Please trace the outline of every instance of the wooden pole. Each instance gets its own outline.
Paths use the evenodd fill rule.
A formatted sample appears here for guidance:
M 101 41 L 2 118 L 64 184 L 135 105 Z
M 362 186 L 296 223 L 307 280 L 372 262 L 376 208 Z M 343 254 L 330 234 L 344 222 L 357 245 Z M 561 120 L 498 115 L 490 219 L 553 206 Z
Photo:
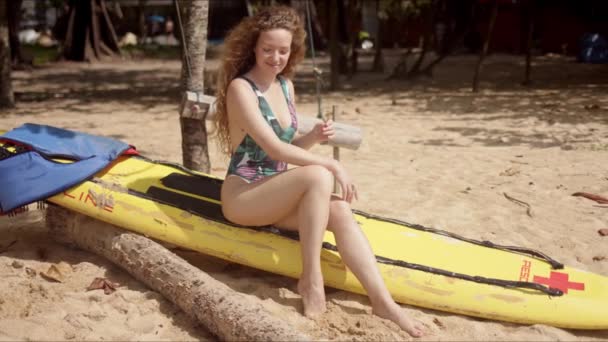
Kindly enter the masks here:
M 340 160 L 340 151 L 338 146 L 333 146 L 333 158 L 338 161 Z M 335 122 L 336 122 L 336 114 L 338 106 L 334 105 L 332 107 L 332 121 Z M 336 181 L 334 179 L 334 192 L 337 193 L 339 187 Z
M 298 333 L 284 321 L 268 312 L 260 303 L 228 287 L 155 242 L 138 234 L 131 233 L 109 224 L 55 205 L 48 205 L 46 221 L 51 235 L 57 241 L 83 249 L 104 257 L 125 270 L 134 277 L 152 289 L 160 293 L 180 308 L 187 314 L 201 323 L 221 340 L 264 341 L 311 340 L 308 336 Z
M 481 50 L 474 74 L 472 90 L 474 92 L 478 92 L 479 77 L 483 61 L 488 52 L 489 45 L 493 31 L 495 20 L 497 16 L 498 8 L 498 0 L 493 0 L 492 6 L 492 10 L 487 33 L 482 50 Z

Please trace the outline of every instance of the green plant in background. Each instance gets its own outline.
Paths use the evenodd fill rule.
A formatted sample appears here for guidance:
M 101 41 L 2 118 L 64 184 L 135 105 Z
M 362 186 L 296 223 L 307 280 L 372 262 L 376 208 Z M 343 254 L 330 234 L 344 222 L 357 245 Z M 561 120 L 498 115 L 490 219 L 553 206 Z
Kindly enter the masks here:
M 38 45 L 22 44 L 21 48 L 24 54 L 32 57 L 32 64 L 35 66 L 39 66 L 57 61 L 60 55 L 59 47 L 45 47 Z
M 424 8 L 430 6 L 432 2 L 431 0 L 417 0 L 419 1 L 411 0 L 380 0 L 380 17 L 383 19 L 391 17 L 399 19 L 412 18 L 419 16 Z
M 165 46 L 153 44 L 142 44 L 144 45 L 126 46 L 121 48 L 121 54 L 128 59 L 148 58 L 153 59 L 159 59 L 166 60 L 175 59 L 179 60 L 181 57 L 181 46 Z

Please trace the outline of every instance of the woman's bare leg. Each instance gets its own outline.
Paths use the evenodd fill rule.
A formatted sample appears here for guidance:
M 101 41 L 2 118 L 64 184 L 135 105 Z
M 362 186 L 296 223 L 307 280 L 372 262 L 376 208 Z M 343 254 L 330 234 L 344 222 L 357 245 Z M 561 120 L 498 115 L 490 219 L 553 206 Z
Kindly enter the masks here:
M 366 290 L 372 304 L 373 313 L 378 316 L 392 321 L 415 338 L 421 336 L 423 331 L 421 324 L 407 315 L 399 305 L 395 303 L 387 289 L 377 266 L 375 257 L 367 239 L 354 218 L 349 204 L 337 197 L 333 197 L 330 206 L 330 214 L 328 222 L 328 227 L 334 234 L 339 252 L 345 265 L 349 268 L 358 279 Z M 280 221 L 279 227 L 292 230 L 296 229 L 298 222 L 297 217 L 292 216 Z
M 222 200 L 224 213 L 227 218 L 235 223 L 258 226 L 274 224 L 281 228 L 299 231 L 302 251 L 303 265 L 302 275 L 298 284 L 298 289 L 303 298 L 304 308 L 306 316 L 313 316 L 325 310 L 325 298 L 319 258 L 324 231 L 328 225 L 335 235 L 340 253 L 345 263 L 357 277 L 369 295 L 374 314 L 393 321 L 413 336 L 420 336 L 422 332 L 421 326 L 406 315 L 392 299 L 383 282 L 367 239 L 354 219 L 349 204 L 335 197 L 330 200 L 330 192 L 333 182 L 331 174 L 321 167 L 312 166 L 297 168 L 253 184 L 247 184 L 239 180 L 230 182 L 227 180 L 222 190 Z
M 322 273 L 320 263 L 320 254 L 323 237 L 328 223 L 331 193 L 333 178 L 330 172 L 319 166 L 306 166 L 294 169 L 252 184 L 248 184 L 238 179 L 231 180 L 222 187 L 222 206 L 225 217 L 235 223 L 257 226 L 275 224 L 288 216 L 297 216 L 297 225 L 300 237 L 300 241 L 303 264 L 301 277 L 298 283 L 298 289 L 303 298 L 304 312 L 306 316 L 314 316 L 325 311 L 325 297 Z
M 407 315 L 398 304 L 394 302 L 382 278 L 376 263 L 375 257 L 367 239 L 354 218 L 349 204 L 339 199 L 333 199 L 331 203 L 330 216 L 328 227 L 334 234 L 339 252 L 345 264 L 359 280 L 367 292 L 371 302 L 374 314 L 394 322 L 411 335 L 417 337 L 422 335 L 422 325 Z

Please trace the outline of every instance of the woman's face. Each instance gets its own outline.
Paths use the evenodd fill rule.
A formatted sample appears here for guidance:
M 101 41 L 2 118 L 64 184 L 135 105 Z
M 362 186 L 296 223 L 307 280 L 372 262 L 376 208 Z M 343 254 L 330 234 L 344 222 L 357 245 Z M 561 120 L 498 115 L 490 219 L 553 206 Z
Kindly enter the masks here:
M 273 29 L 271 30 L 261 32 L 254 50 L 256 61 L 256 66 L 263 71 L 278 75 L 286 66 L 290 56 L 291 51 L 292 33 L 284 29 Z

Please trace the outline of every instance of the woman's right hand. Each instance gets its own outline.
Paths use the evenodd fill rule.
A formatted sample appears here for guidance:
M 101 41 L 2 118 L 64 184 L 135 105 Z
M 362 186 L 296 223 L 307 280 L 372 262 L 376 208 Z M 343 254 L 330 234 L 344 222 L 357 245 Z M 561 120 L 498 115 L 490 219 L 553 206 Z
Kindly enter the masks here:
M 349 203 L 352 203 L 353 199 L 358 199 L 358 194 L 352 179 L 345 169 L 338 161 L 334 161 L 334 162 L 330 170 L 334 175 L 335 181 L 339 184 L 342 191 L 342 199 Z

